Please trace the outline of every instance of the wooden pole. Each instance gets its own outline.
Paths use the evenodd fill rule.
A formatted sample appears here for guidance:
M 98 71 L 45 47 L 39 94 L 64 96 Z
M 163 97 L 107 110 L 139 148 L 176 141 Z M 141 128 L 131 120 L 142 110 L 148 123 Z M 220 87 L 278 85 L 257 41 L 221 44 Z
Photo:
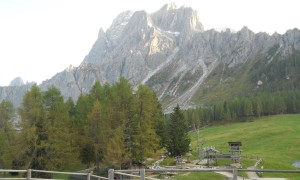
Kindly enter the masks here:
M 114 169 L 109 169 L 108 174 L 108 176 L 109 180 L 114 180 Z
M 27 172 L 27 180 L 31 180 L 31 169 L 28 169 Z
M 145 169 L 141 169 L 140 172 L 140 180 L 145 180 Z
M 237 180 L 237 169 L 235 167 L 233 170 L 233 180 Z

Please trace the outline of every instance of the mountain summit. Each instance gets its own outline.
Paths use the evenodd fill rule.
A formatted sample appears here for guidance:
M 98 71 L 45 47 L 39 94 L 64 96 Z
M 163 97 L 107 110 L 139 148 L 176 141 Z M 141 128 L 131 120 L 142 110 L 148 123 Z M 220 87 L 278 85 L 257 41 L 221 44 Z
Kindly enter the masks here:
M 20 77 L 18 77 L 16 78 L 10 82 L 9 86 L 20 86 L 24 85 L 24 82 L 22 78 Z
M 189 7 L 178 7 L 174 4 L 167 4 L 157 11 L 151 14 L 144 11 L 126 11 L 121 13 L 116 17 L 107 31 L 99 30 L 98 37 L 90 51 L 78 67 L 67 68 L 50 79 L 43 82 L 40 87 L 44 90 L 54 85 L 59 88 L 65 97 L 72 97 L 75 101 L 80 94 L 88 92 L 92 86 L 97 80 L 103 83 L 114 83 L 122 76 L 129 80 L 134 87 L 143 84 L 150 86 L 156 93 L 166 111 L 178 104 L 184 108 L 193 107 L 200 104 L 219 99 L 218 94 L 224 90 L 226 96 L 254 90 L 268 86 L 271 82 L 270 74 L 264 71 L 274 63 L 297 57 L 300 50 L 300 31 L 296 29 L 288 31 L 285 35 L 275 34 L 271 36 L 265 33 L 255 33 L 246 27 L 235 33 L 228 30 L 220 32 L 213 30 L 205 31 L 199 19 L 196 11 Z M 295 80 L 296 76 L 286 68 L 283 77 L 289 77 L 289 81 Z M 3 88 L 0 92 L 0 99 L 6 99 L 7 89 Z M 21 103 L 13 101 L 16 106 Z M 20 91 L 17 96 L 23 96 Z M 239 86 L 235 90 L 231 90 L 236 86 Z M 261 82 L 258 88 L 257 82 Z

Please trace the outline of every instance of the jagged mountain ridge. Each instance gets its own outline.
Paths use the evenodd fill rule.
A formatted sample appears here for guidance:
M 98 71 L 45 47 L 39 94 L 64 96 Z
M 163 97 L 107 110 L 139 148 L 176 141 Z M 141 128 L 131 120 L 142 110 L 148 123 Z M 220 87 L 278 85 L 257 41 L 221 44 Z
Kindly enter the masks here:
M 115 82 L 122 76 L 129 80 L 134 87 L 138 86 L 140 83 L 149 85 L 156 93 L 166 110 L 170 110 L 174 105 L 179 104 L 184 108 L 193 107 L 193 96 L 209 81 L 213 74 L 220 74 L 219 83 L 231 76 L 227 73 L 237 71 L 243 65 L 253 66 L 259 56 L 266 63 L 271 63 L 273 58 L 279 56 L 284 59 L 289 57 L 300 50 L 300 31 L 296 29 L 288 31 L 285 35 L 274 34 L 271 36 L 265 33 L 254 33 L 246 27 L 235 33 L 228 30 L 220 32 L 213 30 L 204 31 L 203 25 L 199 21 L 196 11 L 188 7 L 182 7 L 178 8 L 173 4 L 169 4 L 164 6 L 156 12 L 149 14 L 144 11 L 133 12 L 127 11 L 120 14 L 113 22 L 110 28 L 105 32 L 100 28 L 97 40 L 90 51 L 81 64 L 77 67 L 70 66 L 50 79 L 43 82 L 40 86 L 44 91 L 53 85 L 59 88 L 62 93 L 65 97 L 72 97 L 75 101 L 81 93 L 85 93 L 89 91 L 94 82 L 98 80 L 102 83 L 111 83 Z M 0 90 L 0 96 L 2 99 L 9 98 L 4 92 L 8 91 L 4 86 Z M 271 54 L 270 51 L 273 47 L 277 47 Z M 13 101 L 16 106 L 22 101 L 17 102 Z

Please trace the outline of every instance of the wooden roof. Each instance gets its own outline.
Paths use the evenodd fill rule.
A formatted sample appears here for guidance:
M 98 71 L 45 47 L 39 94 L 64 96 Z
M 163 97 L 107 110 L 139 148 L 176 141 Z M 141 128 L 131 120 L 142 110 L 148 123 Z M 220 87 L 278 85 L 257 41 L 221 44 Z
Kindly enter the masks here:
M 239 145 L 237 146 L 242 146 L 242 143 L 239 141 L 234 141 L 232 142 L 228 142 L 228 143 L 231 147 L 232 145 L 236 146 Z
M 212 147 L 208 147 L 210 148 L 205 148 L 204 151 L 207 152 L 219 152 L 219 151 Z

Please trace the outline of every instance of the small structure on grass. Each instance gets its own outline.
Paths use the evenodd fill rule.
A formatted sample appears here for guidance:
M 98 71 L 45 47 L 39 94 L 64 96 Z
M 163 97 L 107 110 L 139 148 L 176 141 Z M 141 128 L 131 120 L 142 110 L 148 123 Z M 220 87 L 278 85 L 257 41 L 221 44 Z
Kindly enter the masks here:
M 206 163 L 209 167 L 213 165 L 218 165 L 218 159 L 230 159 L 231 161 L 230 167 L 231 166 L 237 168 L 243 167 L 241 165 L 241 154 L 242 150 L 241 149 L 242 143 L 239 141 L 230 141 L 228 143 L 230 147 L 230 154 L 220 154 L 218 150 L 214 147 L 204 147 L 201 152 L 203 153 L 202 156 L 204 158 L 203 160 L 198 162 L 197 164 L 199 165 L 200 164 L 204 165 Z
M 228 143 L 230 147 L 230 156 L 232 163 L 237 163 L 241 164 L 241 151 L 242 151 L 240 147 L 242 146 L 242 143 L 238 141 L 234 142 L 228 142 Z
M 216 147 L 206 147 L 204 148 L 203 148 L 205 155 L 205 156 L 207 159 L 207 165 L 208 167 L 213 163 L 217 164 L 217 154 L 219 151 L 214 148 Z

